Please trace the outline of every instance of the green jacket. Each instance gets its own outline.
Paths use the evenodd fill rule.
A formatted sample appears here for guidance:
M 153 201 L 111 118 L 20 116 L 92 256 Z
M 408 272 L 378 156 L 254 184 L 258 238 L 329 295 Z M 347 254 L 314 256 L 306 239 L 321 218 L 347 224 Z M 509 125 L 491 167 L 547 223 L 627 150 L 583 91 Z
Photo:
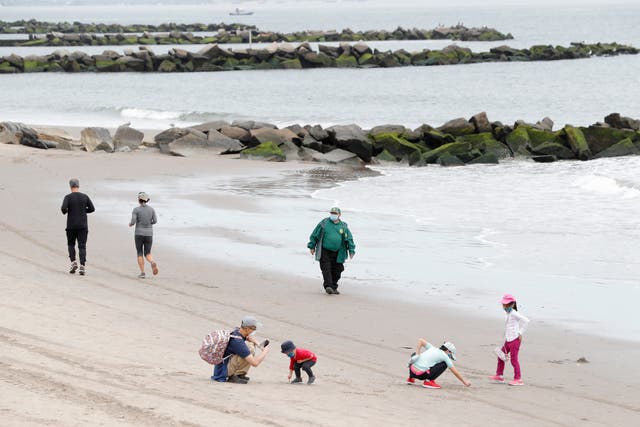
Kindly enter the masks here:
M 338 223 L 344 225 L 344 233 L 341 233 L 343 243 L 338 251 L 337 260 L 338 263 L 344 263 L 348 254 L 355 255 L 355 245 L 352 234 L 350 231 L 346 222 L 341 221 Z M 329 218 L 325 218 L 317 225 L 310 236 L 310 240 L 307 246 L 310 250 L 315 248 L 315 258 L 318 262 L 321 256 L 322 248 L 322 244 L 326 223 L 331 220 Z

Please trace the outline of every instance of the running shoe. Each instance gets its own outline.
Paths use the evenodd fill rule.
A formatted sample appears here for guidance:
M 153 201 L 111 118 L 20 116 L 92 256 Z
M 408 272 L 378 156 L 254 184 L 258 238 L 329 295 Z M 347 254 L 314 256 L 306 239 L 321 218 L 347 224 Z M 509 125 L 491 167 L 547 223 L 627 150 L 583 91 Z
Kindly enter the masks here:
M 439 389 L 442 387 L 434 381 L 432 380 L 427 380 L 423 382 L 423 387 L 433 389 Z
M 85 266 L 83 265 L 82 264 L 79 268 L 79 275 L 84 276 L 85 274 Z
M 494 375 L 489 377 L 489 380 L 495 383 L 504 383 L 505 381 L 503 376 L 499 375 Z
M 409 385 L 415 385 L 416 383 L 416 382 L 415 378 L 407 378 L 406 383 Z
M 151 264 L 153 275 L 157 275 L 158 273 L 159 272 L 158 267 L 156 262 L 152 262 Z
M 310 385 L 314 383 L 316 378 L 315 376 L 310 376 L 312 377 L 309 377 L 307 384 Z
M 142 272 L 136 277 L 140 279 L 144 279 L 146 278 L 146 274 L 143 272 Z
M 78 268 L 78 265 L 76 261 L 73 261 L 71 264 L 69 272 L 71 274 L 75 274 Z
M 513 386 L 523 386 L 524 384 L 522 380 L 520 379 L 514 379 L 508 383 L 508 385 Z

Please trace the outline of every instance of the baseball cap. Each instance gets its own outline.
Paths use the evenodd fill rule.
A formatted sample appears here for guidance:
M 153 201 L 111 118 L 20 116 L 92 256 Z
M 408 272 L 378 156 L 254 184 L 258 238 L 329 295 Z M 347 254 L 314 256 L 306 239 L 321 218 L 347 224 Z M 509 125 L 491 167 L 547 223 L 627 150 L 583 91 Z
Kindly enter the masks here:
M 341 212 L 340 208 L 336 207 L 332 207 L 329 212 L 332 213 L 342 214 L 341 213 Z
M 253 327 L 257 328 L 262 326 L 262 324 L 258 322 L 256 318 L 252 316 L 248 315 L 244 316 L 241 323 L 241 327 Z
M 69 180 L 69 186 L 72 188 L 79 188 L 79 180 L 77 178 L 73 178 Z
M 454 360 L 456 360 L 456 355 L 455 357 L 456 349 L 455 345 L 451 342 L 447 341 L 442 345 L 446 348 L 451 352 L 451 358 Z
M 143 192 L 139 192 L 138 195 L 138 199 L 144 201 L 144 202 L 148 202 L 150 199 L 150 198 L 147 193 Z
M 509 294 L 505 294 L 502 298 L 500 302 L 502 304 L 509 304 L 516 301 L 515 297 L 513 295 Z

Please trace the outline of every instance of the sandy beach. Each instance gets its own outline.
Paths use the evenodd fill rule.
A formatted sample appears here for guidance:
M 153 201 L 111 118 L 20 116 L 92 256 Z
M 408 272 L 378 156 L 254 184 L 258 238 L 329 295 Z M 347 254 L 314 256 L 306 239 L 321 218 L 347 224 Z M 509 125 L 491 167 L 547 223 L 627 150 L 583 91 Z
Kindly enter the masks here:
M 441 308 L 437 303 L 416 305 L 349 293 L 349 279 L 342 281 L 340 297 L 325 295 L 314 277 L 306 279 L 188 256 L 160 240 L 154 242 L 154 253 L 159 261 L 160 275 L 138 281 L 132 232 L 127 226 L 129 212 L 124 212 L 121 227 L 101 217 L 101 197 L 131 200 L 130 193 L 118 194 L 108 183 L 122 180 L 143 183 L 205 173 L 223 176 L 261 176 L 314 168 L 309 164 L 256 162 L 220 157 L 180 158 L 161 155 L 155 150 L 110 154 L 31 149 L 23 146 L 0 145 L 0 292 L 0 424 L 7 426 L 41 425 L 230 426 L 367 426 L 443 424 L 461 426 L 637 426 L 640 389 L 640 344 L 584 335 L 533 320 L 520 352 L 525 387 L 489 384 L 487 377 L 495 371 L 494 347 L 499 344 L 504 322 L 475 317 L 473 312 Z M 273 342 L 271 352 L 261 366 L 250 371 L 249 385 L 211 383 L 211 367 L 200 360 L 197 353 L 203 336 L 212 330 L 237 326 L 244 314 L 254 314 L 264 325 L 256 334 Z M 69 275 L 64 230 L 66 221 L 59 208 L 70 177 L 78 177 L 98 209 L 89 217 L 88 276 Z M 439 346 L 445 339 L 454 341 L 458 349 L 458 370 L 473 383 L 466 389 L 449 372 L 440 377 L 441 391 L 405 385 L 407 361 L 420 336 Z M 318 354 L 317 384 L 293 386 L 287 383 L 288 359 L 279 353 L 279 344 L 288 338 Z M 230 211 L 253 208 L 249 197 L 207 198 L 206 203 L 224 204 Z M 576 363 L 583 356 L 589 363 Z

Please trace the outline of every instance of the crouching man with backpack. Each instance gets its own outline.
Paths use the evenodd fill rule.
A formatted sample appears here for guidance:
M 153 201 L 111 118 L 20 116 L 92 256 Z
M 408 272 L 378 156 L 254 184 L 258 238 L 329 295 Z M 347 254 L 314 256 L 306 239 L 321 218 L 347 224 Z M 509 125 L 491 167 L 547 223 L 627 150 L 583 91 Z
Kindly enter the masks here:
M 259 324 L 255 318 L 251 316 L 245 316 L 242 320 L 240 327 L 233 330 L 229 336 L 229 340 L 223 355 L 223 361 L 215 365 L 213 375 L 210 379 L 220 382 L 229 382 L 243 384 L 248 383 L 249 379 L 246 375 L 248 371 L 251 367 L 257 367 L 264 359 L 269 351 L 267 340 L 261 345 L 256 342 L 252 335 L 255 331 Z M 257 346 L 262 349 L 261 355 L 255 356 L 255 347 Z

